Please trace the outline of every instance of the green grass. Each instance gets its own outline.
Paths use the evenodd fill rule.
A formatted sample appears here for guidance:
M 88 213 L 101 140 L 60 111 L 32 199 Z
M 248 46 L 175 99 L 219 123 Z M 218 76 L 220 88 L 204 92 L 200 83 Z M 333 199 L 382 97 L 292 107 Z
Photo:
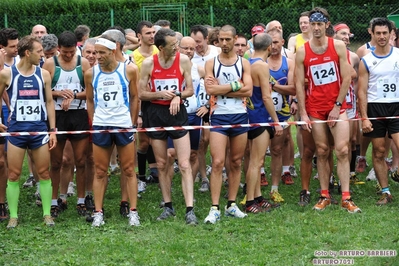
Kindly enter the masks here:
M 177 212 L 177 219 L 157 223 L 156 218 L 161 212 L 158 206 L 162 196 L 157 185 L 149 185 L 138 205 L 142 226 L 135 228 L 129 228 L 127 220 L 119 216 L 119 181 L 116 176 L 112 176 L 105 200 L 105 214 L 106 224 L 100 228 L 94 228 L 82 218 L 78 217 L 75 209 L 76 197 L 68 198 L 69 208 L 57 219 L 55 228 L 47 228 L 42 224 L 41 211 L 34 203 L 35 188 L 21 189 L 20 204 L 20 224 L 13 230 L 6 230 L 6 222 L 0 223 L 0 265 L 312 265 L 312 259 L 317 258 L 314 251 L 365 250 L 399 250 L 397 228 L 398 202 L 382 207 L 374 206 L 378 197 L 375 192 L 374 182 L 367 182 L 363 185 L 352 186 L 354 200 L 363 212 L 359 214 L 350 214 L 336 206 L 331 206 L 323 212 L 312 211 L 312 207 L 317 198 L 316 190 L 319 186 L 318 181 L 312 179 L 312 205 L 302 208 L 297 205 L 301 181 L 297 178 L 292 186 L 281 185 L 279 190 L 286 202 L 280 208 L 269 213 L 253 215 L 241 220 L 222 217 L 221 221 L 215 225 L 206 225 L 202 222 L 208 213 L 211 203 L 209 193 L 198 193 L 199 184 L 195 183 L 196 213 L 201 223 L 196 227 L 185 226 L 184 217 L 185 209 L 183 197 L 180 187 L 180 175 L 175 175 L 173 189 L 174 206 Z M 364 257 L 353 257 L 355 265 L 399 265 L 399 259 L 395 257 Z M 391 182 L 393 195 L 398 195 L 398 184 Z M 267 187 L 263 189 L 263 195 L 268 195 L 271 187 Z M 221 207 L 225 208 L 226 200 L 221 198 Z M 359 176 L 364 181 L 366 173 Z M 270 165 L 270 157 L 265 165 Z M 223 187 L 222 196 L 226 192 Z M 296 162 L 298 170 L 299 159 Z M 241 194 L 237 202 L 242 199 Z M 335 195 L 340 200 L 340 195 Z

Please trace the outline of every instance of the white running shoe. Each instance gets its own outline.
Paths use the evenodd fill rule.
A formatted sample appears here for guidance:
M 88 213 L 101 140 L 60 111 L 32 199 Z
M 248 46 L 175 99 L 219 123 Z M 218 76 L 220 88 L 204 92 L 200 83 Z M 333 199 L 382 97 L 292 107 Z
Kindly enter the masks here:
M 212 169 L 213 168 L 209 165 L 207 165 L 206 168 L 206 175 L 209 176 L 210 176 Z
M 298 176 L 296 171 L 295 166 L 291 166 L 293 165 L 289 166 L 289 171 L 292 177 L 297 177 Z
M 140 193 L 145 192 L 146 188 L 146 182 L 144 182 L 140 180 L 138 180 L 138 193 Z
M 375 172 L 373 167 L 368 174 L 366 178 L 367 182 L 368 181 L 376 180 L 376 177 Z
M 103 217 L 103 213 L 101 212 L 94 212 L 92 218 L 93 216 L 93 220 L 92 225 L 94 227 L 99 227 L 105 224 Z
M 243 218 L 247 216 L 247 214 L 242 212 L 235 203 L 232 203 L 232 204 L 228 209 L 226 205 L 225 208 L 225 216 L 233 217 L 238 218 Z
M 75 194 L 75 186 L 76 186 L 73 182 L 69 182 L 68 187 L 67 193 L 68 197 L 76 195 Z
M 137 211 L 131 211 L 131 209 L 128 215 L 129 221 L 129 225 L 132 226 L 140 226 L 140 218 Z
M 220 211 L 216 209 L 218 208 L 214 206 L 213 205 L 210 209 L 208 216 L 205 218 L 204 223 L 208 223 L 215 224 L 216 222 L 220 220 Z

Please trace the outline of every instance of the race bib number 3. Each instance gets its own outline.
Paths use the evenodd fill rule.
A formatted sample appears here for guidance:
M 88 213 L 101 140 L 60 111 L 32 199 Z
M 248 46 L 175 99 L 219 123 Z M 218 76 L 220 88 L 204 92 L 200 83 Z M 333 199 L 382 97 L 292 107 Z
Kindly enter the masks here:
M 281 111 L 283 106 L 283 99 L 281 94 L 277 92 L 273 91 L 272 92 L 272 99 L 275 109 L 275 111 Z
M 41 119 L 41 109 L 40 100 L 17 100 L 16 116 L 16 120 L 19 121 L 40 121 Z
M 389 78 L 383 79 L 382 78 L 377 80 L 377 97 L 380 98 L 384 98 L 391 99 L 396 98 L 398 97 L 397 88 L 399 84 L 399 78 L 393 77 Z
M 325 63 L 311 66 L 310 68 L 313 81 L 316 86 L 328 84 L 337 81 L 337 75 L 334 62 L 329 62 Z

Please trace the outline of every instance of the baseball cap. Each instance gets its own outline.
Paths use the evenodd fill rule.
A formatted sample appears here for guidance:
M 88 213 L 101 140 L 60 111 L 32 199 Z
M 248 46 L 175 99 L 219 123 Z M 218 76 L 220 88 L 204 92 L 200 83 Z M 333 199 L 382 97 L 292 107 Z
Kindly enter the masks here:
M 265 31 L 265 29 L 261 26 L 254 26 L 251 31 L 252 36 L 254 36 L 260 33 L 264 33 Z

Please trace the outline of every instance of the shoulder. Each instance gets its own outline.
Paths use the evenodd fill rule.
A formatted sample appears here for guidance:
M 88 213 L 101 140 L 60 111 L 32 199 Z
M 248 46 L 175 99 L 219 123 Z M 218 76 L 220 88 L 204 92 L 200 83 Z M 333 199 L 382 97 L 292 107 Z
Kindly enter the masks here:
M 126 64 L 126 71 L 134 73 L 134 72 L 138 72 L 139 71 L 137 66 L 134 64 Z
M 44 63 L 42 68 L 46 68 L 48 69 L 50 67 L 54 67 L 54 58 L 52 57 L 47 59 L 46 59 Z
M 90 64 L 86 58 L 82 57 L 81 56 L 81 60 L 82 68 L 86 70 L 90 68 L 91 67 Z

